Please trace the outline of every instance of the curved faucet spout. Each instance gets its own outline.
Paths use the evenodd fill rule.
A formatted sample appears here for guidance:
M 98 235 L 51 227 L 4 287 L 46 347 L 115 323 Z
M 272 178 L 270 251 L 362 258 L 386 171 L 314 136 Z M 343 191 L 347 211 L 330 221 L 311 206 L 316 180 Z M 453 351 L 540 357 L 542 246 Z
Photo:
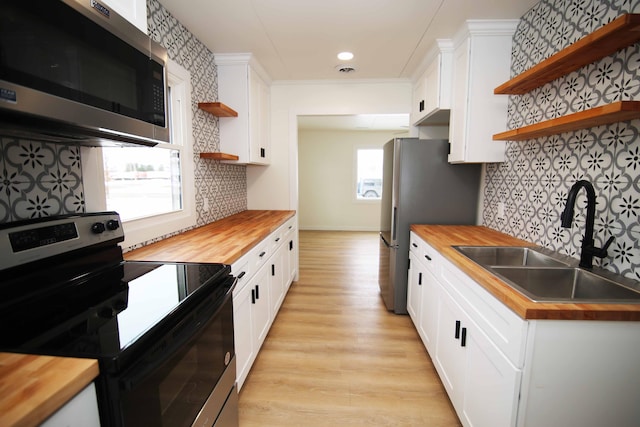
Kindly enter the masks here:
M 571 227 L 574 215 L 575 202 L 577 194 L 581 188 L 584 188 L 587 194 L 587 210 L 585 230 L 585 234 L 583 238 L 581 247 L 580 266 L 586 268 L 592 268 L 593 264 L 593 255 L 602 258 L 607 257 L 607 250 L 609 246 L 613 241 L 613 236 L 610 237 L 603 248 L 595 248 L 593 236 L 594 232 L 595 212 L 596 198 L 595 191 L 592 184 L 588 181 L 584 180 L 578 180 L 571 188 L 568 194 L 565 208 L 561 216 L 561 223 L 562 227 L 567 228 Z

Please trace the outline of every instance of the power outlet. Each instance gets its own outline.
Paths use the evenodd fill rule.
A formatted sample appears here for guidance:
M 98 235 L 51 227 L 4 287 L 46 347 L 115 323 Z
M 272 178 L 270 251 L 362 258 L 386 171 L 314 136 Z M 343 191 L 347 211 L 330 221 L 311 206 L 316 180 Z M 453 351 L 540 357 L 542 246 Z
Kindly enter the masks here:
M 497 207 L 497 218 L 502 219 L 506 219 L 505 208 L 505 203 L 503 202 L 498 202 Z

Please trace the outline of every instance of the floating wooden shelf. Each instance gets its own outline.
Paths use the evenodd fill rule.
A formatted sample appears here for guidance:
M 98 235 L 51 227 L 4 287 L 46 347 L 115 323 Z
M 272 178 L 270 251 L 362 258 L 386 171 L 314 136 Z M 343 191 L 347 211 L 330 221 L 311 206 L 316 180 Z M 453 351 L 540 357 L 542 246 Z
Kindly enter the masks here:
M 235 161 L 239 160 L 239 156 L 231 154 L 218 152 L 203 152 L 205 153 L 200 153 L 200 158 L 218 160 L 228 160 Z
M 640 101 L 620 101 L 591 109 L 571 114 L 557 118 L 511 130 L 493 135 L 493 140 L 506 141 L 519 141 L 552 135 L 575 130 L 583 129 L 616 122 L 640 118 Z
M 583 38 L 498 87 L 494 90 L 494 94 L 524 94 L 543 85 L 630 45 L 640 41 L 640 14 L 625 14 Z
M 203 110 L 215 116 L 220 117 L 237 117 L 238 113 L 234 110 L 226 105 L 220 102 L 201 102 L 203 103 L 198 103 L 198 107 Z

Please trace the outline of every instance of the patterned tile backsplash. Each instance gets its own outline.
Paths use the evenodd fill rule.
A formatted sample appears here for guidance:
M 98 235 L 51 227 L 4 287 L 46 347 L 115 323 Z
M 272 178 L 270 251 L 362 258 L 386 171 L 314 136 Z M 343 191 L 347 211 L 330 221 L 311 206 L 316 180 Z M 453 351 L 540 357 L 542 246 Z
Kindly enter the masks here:
M 218 119 L 198 109 L 197 101 L 217 101 L 217 75 L 212 53 L 155 0 L 147 2 L 149 35 L 168 49 L 168 56 L 191 72 L 194 148 L 194 184 L 196 192 L 197 225 L 200 226 L 247 209 L 246 167 L 200 159 L 198 153 L 205 151 L 214 151 L 219 149 Z M 0 222 L 10 222 L 22 219 L 85 211 L 80 149 L 72 146 L 42 143 L 11 138 L 0 138 Z M 210 209 L 205 210 L 205 199 Z
M 577 180 L 586 179 L 594 185 L 597 197 L 595 233 L 596 245 L 601 246 L 612 235 L 615 239 L 608 256 L 600 263 L 603 267 L 632 278 L 640 279 L 640 119 L 525 141 L 507 143 L 507 162 L 487 165 L 485 171 L 483 222 L 490 227 L 578 258 L 585 222 L 586 193 L 581 189 L 577 202 L 575 220 L 571 229 L 560 227 L 560 215 L 564 207 L 569 189 Z M 511 129 L 566 115 L 615 101 L 640 99 L 640 44 L 636 44 L 523 95 L 509 97 L 507 127 Z M 640 0 L 543 0 L 524 15 L 514 36 L 511 75 L 515 76 L 625 12 L 640 12 Z M 497 218 L 497 207 L 500 202 L 505 203 L 506 219 Z

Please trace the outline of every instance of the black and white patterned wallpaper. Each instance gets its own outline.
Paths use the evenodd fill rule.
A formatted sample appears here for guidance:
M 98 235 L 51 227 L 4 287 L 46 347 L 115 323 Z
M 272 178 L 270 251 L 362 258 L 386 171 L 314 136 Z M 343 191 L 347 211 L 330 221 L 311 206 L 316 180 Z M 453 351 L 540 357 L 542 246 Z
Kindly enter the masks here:
M 560 214 L 564 208 L 568 190 L 577 180 L 586 179 L 594 185 L 597 197 L 595 233 L 596 245 L 601 246 L 612 235 L 615 240 L 601 266 L 631 278 L 640 279 L 640 120 L 633 120 L 525 141 L 507 143 L 507 159 L 504 163 L 487 165 L 485 172 L 483 223 L 490 227 L 578 258 L 585 224 L 586 193 L 581 189 L 578 199 L 575 219 L 571 230 L 560 227 Z M 507 128 L 512 129 L 621 100 L 640 100 L 640 44 L 636 44 L 523 95 L 510 95 Z M 523 16 L 514 36 L 511 75 L 515 76 L 622 14 L 630 12 L 640 13 L 640 0 L 543 0 Z M 505 203 L 506 219 L 497 218 L 499 202 Z
M 246 166 L 223 164 L 217 161 L 199 159 L 198 153 L 205 151 L 219 151 L 218 119 L 198 109 L 197 101 L 217 101 L 217 75 L 212 53 L 155 0 L 147 0 L 149 35 L 166 47 L 170 57 L 191 72 L 194 148 L 194 182 L 196 193 L 197 225 L 200 226 L 247 209 Z M 1 137 L 0 142 L 0 223 L 24 219 L 85 211 L 80 149 L 72 146 L 42 143 Z M 209 210 L 204 209 L 206 200 Z

